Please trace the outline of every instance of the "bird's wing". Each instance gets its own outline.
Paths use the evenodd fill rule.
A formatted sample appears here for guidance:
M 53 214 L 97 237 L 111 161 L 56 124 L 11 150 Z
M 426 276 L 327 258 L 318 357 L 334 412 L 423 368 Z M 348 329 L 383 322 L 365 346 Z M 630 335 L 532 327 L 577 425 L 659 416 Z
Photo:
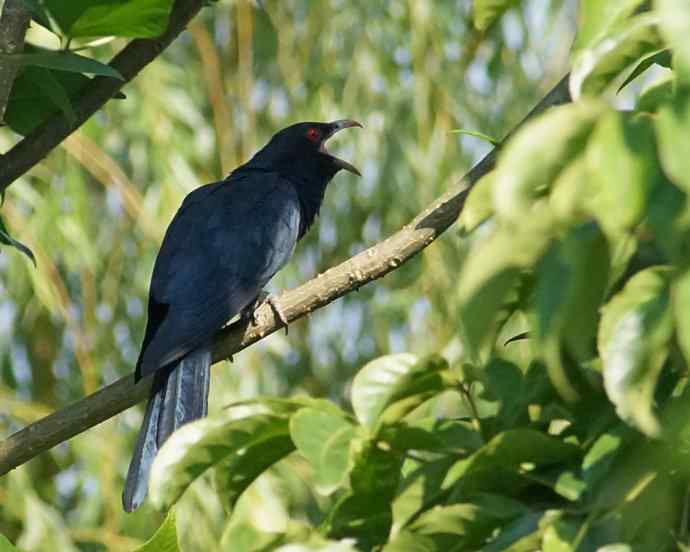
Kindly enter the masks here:
M 297 242 L 300 220 L 299 200 L 293 186 L 274 173 L 251 171 L 246 173 L 236 173 L 227 181 L 204 186 L 188 196 L 168 228 L 155 265 L 150 289 L 148 326 L 137 368 L 137 376 L 145 375 L 175 360 L 205 342 L 231 318 L 254 299 L 268 281 L 289 259 Z

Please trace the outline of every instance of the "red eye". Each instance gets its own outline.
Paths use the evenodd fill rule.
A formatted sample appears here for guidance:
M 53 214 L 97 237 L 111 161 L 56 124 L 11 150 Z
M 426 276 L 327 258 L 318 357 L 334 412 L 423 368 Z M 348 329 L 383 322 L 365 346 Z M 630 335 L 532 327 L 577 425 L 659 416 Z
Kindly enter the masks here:
M 307 132 L 306 135 L 308 139 L 312 141 L 316 141 L 320 138 L 321 134 L 318 130 L 314 128 L 310 128 Z

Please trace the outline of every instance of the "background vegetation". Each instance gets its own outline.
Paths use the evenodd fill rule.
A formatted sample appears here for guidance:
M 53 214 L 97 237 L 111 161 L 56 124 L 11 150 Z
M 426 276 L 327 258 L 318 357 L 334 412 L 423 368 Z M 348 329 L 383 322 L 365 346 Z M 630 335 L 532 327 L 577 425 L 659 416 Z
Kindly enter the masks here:
M 292 542 L 330 550 L 593 550 L 608 544 L 660 551 L 688 545 L 688 509 L 686 356 L 690 347 L 688 329 L 687 216 L 690 53 L 682 42 L 690 26 L 690 12 L 684 1 L 474 1 L 420 2 L 220 1 L 204 11 L 159 59 L 48 158 L 9 189 L 1 214 L 10 232 L 33 250 L 38 268 L 14 249 L 2 248 L 0 428 L 5 435 L 131 371 L 142 335 L 148 279 L 162 233 L 185 194 L 200 184 L 222 177 L 282 127 L 299 120 L 353 117 L 366 126 L 331 146 L 362 170 L 362 179 L 340 174 L 331 186 L 317 227 L 300 246 L 294 260 L 272 283 L 276 290 L 294 286 L 393 232 L 453 183 L 491 146 L 454 130 L 470 129 L 501 138 L 571 66 L 575 104 L 555 109 L 520 132 L 504 149 L 498 167 L 475 187 L 457 228 L 398 270 L 291 327 L 289 337 L 276 334 L 214 369 L 209 420 L 196 427 L 203 439 L 175 463 L 163 454 L 154 474 L 153 501 L 165 511 L 184 490 L 201 463 L 221 463 L 187 488 L 159 534 L 188 550 L 272 550 Z M 121 512 L 120 490 L 142 412 L 133 408 L 0 478 L 0 533 L 27 550 L 134 550 L 150 536 L 165 517 L 149 503 L 132 516 Z M 102 61 L 121 48 L 124 38 L 91 45 L 92 28 L 63 21 L 53 34 L 33 23 L 28 40 L 46 48 L 68 48 Z M 5 116 L 12 129 L 25 133 L 40 114 L 28 63 Z M 615 91 L 638 64 L 647 71 L 620 94 Z M 8 128 L 0 134 L 3 150 L 17 139 Z M 505 344 L 525 331 L 529 338 Z

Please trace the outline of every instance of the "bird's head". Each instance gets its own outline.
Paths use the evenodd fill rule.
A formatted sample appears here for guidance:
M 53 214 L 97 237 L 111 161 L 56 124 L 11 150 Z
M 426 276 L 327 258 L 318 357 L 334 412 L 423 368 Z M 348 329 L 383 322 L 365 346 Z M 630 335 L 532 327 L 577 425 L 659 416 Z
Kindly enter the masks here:
M 359 171 L 350 163 L 331 154 L 326 148 L 326 141 L 342 129 L 363 126 L 356 121 L 344 119 L 328 123 L 316 122 L 303 122 L 292 125 L 281 130 L 274 135 L 265 147 L 257 153 L 248 165 L 300 176 L 310 180 L 322 180 L 325 185 L 341 168 L 360 176 Z

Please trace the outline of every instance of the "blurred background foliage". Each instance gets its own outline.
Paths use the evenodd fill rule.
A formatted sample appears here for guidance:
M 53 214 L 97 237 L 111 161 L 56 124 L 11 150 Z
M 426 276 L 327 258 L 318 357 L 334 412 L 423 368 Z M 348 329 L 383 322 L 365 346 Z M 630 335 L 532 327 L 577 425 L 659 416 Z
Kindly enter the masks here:
M 265 0 L 260 5 L 246 0 L 222 0 L 203 11 L 173 45 L 123 90 L 127 99 L 110 102 L 38 166 L 11 186 L 1 211 L 9 230 L 35 252 L 37 267 L 13 249 L 0 249 L 0 431 L 5 435 L 133 370 L 143 332 L 148 282 L 161 236 L 185 194 L 202 184 L 219 179 L 250 156 L 275 131 L 298 120 L 358 119 L 366 129 L 339 138 L 331 147 L 362 170 L 362 178 L 341 174 L 331 185 L 317 226 L 299 246 L 294 261 L 271 282 L 273 291 L 294 286 L 394 232 L 460 176 L 490 148 L 476 138 L 450 133 L 461 127 L 501 138 L 565 72 L 575 27 L 576 1 L 529 0 L 482 33 L 473 28 L 470 0 L 421 1 Z M 386 353 L 413 351 L 418 354 L 458 350 L 458 310 L 451 296 L 463 249 L 452 232 L 407 265 L 290 327 L 290 335 L 276 334 L 214 369 L 209 410 L 216 411 L 229 402 L 258 395 L 290 396 L 301 392 L 345 404 L 351 378 L 366 361 Z M 142 413 L 137 407 L 40 456 L 0 480 L 0 532 L 25 550 L 128 550 L 148 539 L 163 518 L 148 505 L 133 515 L 124 515 L 120 503 L 121 486 Z M 235 517 L 266 530 L 284 530 L 290 519 L 319 519 L 323 498 L 315 495 L 307 481 L 308 467 L 296 458 L 261 477 L 243 498 Z M 177 506 L 178 533 L 185 550 L 219 550 L 227 519 L 208 479 L 201 479 Z M 123 38 L 87 48 L 88 55 L 105 61 L 125 44 Z M 28 40 L 52 49 L 60 46 L 60 39 L 32 25 Z M 440 400 L 428 408 L 461 415 L 463 407 Z M 0 130 L 0 145 L 4 151 L 18 138 L 7 127 Z

